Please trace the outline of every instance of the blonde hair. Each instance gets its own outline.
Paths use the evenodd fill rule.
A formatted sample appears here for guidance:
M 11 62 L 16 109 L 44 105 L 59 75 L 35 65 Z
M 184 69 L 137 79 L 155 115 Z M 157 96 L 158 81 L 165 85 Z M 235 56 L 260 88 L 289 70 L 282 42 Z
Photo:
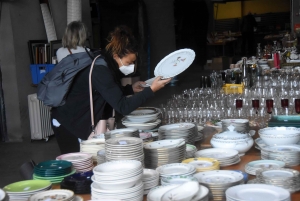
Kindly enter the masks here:
M 63 36 L 62 40 L 62 44 L 64 48 L 75 49 L 77 49 L 77 46 L 85 46 L 85 44 L 87 36 L 87 30 L 85 24 L 80 21 L 74 21 L 70 23 L 69 23 L 65 30 L 64 36 Z
M 137 55 L 138 51 L 138 44 L 129 27 L 122 25 L 124 26 L 120 26 L 116 27 L 114 31 L 109 34 L 108 39 L 108 43 L 106 47 L 106 51 L 112 55 L 116 54 L 121 58 L 130 53 L 133 53 Z

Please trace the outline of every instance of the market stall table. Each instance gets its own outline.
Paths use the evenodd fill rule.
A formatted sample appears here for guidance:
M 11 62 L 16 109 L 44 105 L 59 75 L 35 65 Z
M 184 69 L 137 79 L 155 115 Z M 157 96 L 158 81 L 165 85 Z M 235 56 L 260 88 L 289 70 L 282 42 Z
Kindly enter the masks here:
M 259 160 L 261 159 L 260 154 L 260 150 L 259 150 L 253 147 L 256 145 L 253 145 L 251 149 L 243 156 L 241 156 L 241 162 L 237 164 L 220 168 L 223 170 L 238 170 L 245 171 L 244 166 L 248 163 L 255 160 Z M 210 141 L 211 137 L 216 133 L 216 131 L 210 128 L 206 128 L 205 132 L 206 138 L 202 141 L 196 142 L 195 146 L 196 145 L 198 149 L 201 148 L 201 149 L 206 148 L 211 148 Z M 296 193 L 291 194 L 291 201 L 299 201 L 300 199 L 300 192 L 296 192 Z M 82 195 L 78 195 L 81 196 L 84 200 L 84 201 L 92 199 L 90 194 L 84 194 Z M 59 184 L 55 184 L 54 186 L 53 184 L 53 189 L 59 189 L 60 185 Z M 300 166 L 296 166 L 290 168 L 300 171 Z M 254 139 L 258 138 L 257 128 L 255 128 L 256 132 L 255 136 L 254 134 Z M 255 176 L 249 175 L 249 180 L 255 178 Z M 147 201 L 147 196 L 145 195 L 143 201 Z

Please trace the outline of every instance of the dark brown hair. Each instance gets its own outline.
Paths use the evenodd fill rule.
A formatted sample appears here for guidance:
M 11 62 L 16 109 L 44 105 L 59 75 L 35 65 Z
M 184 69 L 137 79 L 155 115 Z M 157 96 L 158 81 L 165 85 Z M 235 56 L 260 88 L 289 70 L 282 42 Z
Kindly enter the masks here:
M 134 36 L 133 35 L 131 29 L 128 27 L 123 25 L 115 28 L 115 30 L 110 33 L 108 37 L 108 43 L 105 49 L 112 57 L 115 53 L 116 54 L 121 58 L 128 54 L 133 53 L 137 55 L 138 53 L 138 43 Z

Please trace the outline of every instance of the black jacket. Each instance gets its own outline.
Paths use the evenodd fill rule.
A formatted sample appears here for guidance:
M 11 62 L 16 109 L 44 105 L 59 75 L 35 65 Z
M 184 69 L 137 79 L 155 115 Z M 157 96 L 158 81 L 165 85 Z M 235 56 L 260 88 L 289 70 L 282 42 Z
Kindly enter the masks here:
M 108 67 L 104 66 L 94 66 L 92 74 L 93 99 L 94 105 L 94 115 L 95 125 L 101 119 L 107 119 L 111 114 L 110 106 L 111 107 L 121 114 L 126 115 L 130 113 L 137 108 L 149 98 L 154 95 L 150 87 L 145 88 L 142 92 L 137 93 L 129 97 L 126 96 L 134 93 L 130 84 L 124 87 L 121 86 L 119 81 L 120 75 L 116 70 L 118 68 L 114 62 L 109 56 L 104 59 L 108 62 Z M 91 118 L 89 96 L 89 83 L 88 85 L 90 67 L 88 67 L 77 74 L 71 87 L 68 94 L 65 105 L 56 108 L 52 108 L 52 118 L 54 118 L 70 132 L 79 138 L 84 140 L 87 139 L 91 132 Z

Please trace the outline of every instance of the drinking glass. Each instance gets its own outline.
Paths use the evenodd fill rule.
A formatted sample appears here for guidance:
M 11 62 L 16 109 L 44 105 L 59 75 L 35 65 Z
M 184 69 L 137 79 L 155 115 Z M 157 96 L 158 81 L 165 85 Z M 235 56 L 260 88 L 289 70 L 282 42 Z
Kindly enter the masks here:
M 266 103 L 267 113 L 270 114 L 271 114 L 274 106 L 274 102 L 273 99 L 266 99 Z
M 243 106 L 243 99 L 236 99 L 236 109 L 241 109 Z
M 300 114 L 300 99 L 298 98 L 294 100 L 295 110 L 296 113 L 299 114 Z

